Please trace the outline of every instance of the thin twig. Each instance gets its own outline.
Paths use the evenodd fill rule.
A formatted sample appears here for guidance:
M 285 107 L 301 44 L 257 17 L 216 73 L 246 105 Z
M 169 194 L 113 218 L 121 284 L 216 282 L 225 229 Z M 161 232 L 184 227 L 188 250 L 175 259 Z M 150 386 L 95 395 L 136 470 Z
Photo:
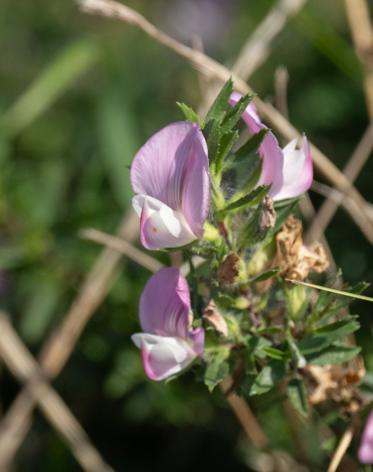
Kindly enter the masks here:
M 231 69 L 232 73 L 246 82 L 251 76 L 265 61 L 270 54 L 271 44 L 285 26 L 287 22 L 291 17 L 296 15 L 306 2 L 306 0 L 278 0 L 255 29 L 249 36 L 240 51 Z M 221 86 L 220 82 L 215 80 L 215 82 L 208 92 L 202 98 L 202 102 L 200 108 L 201 113 L 205 113 L 208 109 L 219 90 Z
M 82 10 L 91 14 L 96 14 L 108 17 L 115 18 L 138 27 L 151 37 L 188 60 L 199 70 L 224 82 L 231 78 L 234 82 L 236 89 L 242 93 L 253 93 L 252 89 L 240 78 L 227 68 L 200 51 L 195 50 L 181 43 L 157 28 L 138 12 L 124 5 L 111 0 L 84 0 L 80 2 Z M 315 166 L 339 191 L 351 197 L 354 201 L 354 207 L 351 216 L 369 241 L 373 244 L 373 222 L 367 210 L 366 201 L 338 168 L 315 146 L 311 144 L 311 150 Z M 300 132 L 270 104 L 262 101 L 256 96 L 255 101 L 258 110 L 269 123 L 285 138 L 289 140 L 300 137 Z
M 370 18 L 369 6 L 366 0 L 345 0 L 346 11 L 356 51 L 363 65 L 364 71 L 364 87 L 369 117 L 373 121 L 373 30 Z
M 333 455 L 332 459 L 326 472 L 336 472 L 338 467 L 342 460 L 353 438 L 354 434 L 354 426 L 351 424 L 347 429 L 343 435 L 338 445 L 336 450 Z
M 300 9 L 302 9 L 307 0 L 278 0 L 261 23 L 257 26 L 255 30 L 250 36 L 242 48 L 238 58 L 232 68 L 233 73 L 246 80 L 263 64 L 270 54 L 270 46 L 274 39 L 283 29 L 288 19 L 297 14 Z
M 284 117 L 289 118 L 288 111 L 288 105 L 287 92 L 289 79 L 289 75 L 287 70 L 285 66 L 281 66 L 276 69 L 275 74 L 275 78 L 274 82 L 275 86 L 275 97 L 276 107 L 281 113 Z
M 44 379 L 43 373 L 12 327 L 4 313 L 0 313 L 0 354 L 10 370 L 20 381 L 27 384 L 27 390 L 34 401 L 38 403 L 41 409 L 52 425 L 63 437 L 79 463 L 86 472 L 109 472 L 113 470 L 106 464 L 99 453 L 91 443 L 87 435 L 64 402 L 56 392 L 52 389 Z
M 156 272 L 164 266 L 158 260 L 135 247 L 135 246 L 124 239 L 92 228 L 80 231 L 80 237 L 106 246 L 126 256 L 143 267 L 153 272 Z
M 306 240 L 310 242 L 319 239 L 321 234 L 323 234 L 340 205 L 346 200 L 344 195 L 337 191 L 331 189 L 327 198 L 322 205 L 308 230 Z M 362 137 L 343 171 L 347 178 L 352 182 L 356 179 L 372 152 L 373 146 L 373 121 L 367 129 Z
M 40 358 L 43 371 L 50 379 L 57 376 L 67 361 L 83 329 L 108 292 L 113 281 L 122 255 L 116 250 L 105 248 L 101 253 L 85 280 L 77 296 L 70 309 L 64 318 L 60 327 L 52 334 L 43 347 Z M 31 426 L 31 416 L 36 400 L 29 394 L 28 387 L 24 388 L 13 403 L 8 409 L 4 418 L 0 424 L 0 470 L 6 470 Z M 117 235 L 121 237 L 126 236 L 129 241 L 134 240 L 138 233 L 138 218 L 132 211 L 122 219 Z
M 240 422 L 243 429 L 255 448 L 259 449 L 263 449 L 268 446 L 268 440 L 264 432 L 246 401 L 235 393 L 231 388 L 233 380 L 229 375 L 221 382 L 220 387 L 222 391 L 226 396 L 226 400 Z

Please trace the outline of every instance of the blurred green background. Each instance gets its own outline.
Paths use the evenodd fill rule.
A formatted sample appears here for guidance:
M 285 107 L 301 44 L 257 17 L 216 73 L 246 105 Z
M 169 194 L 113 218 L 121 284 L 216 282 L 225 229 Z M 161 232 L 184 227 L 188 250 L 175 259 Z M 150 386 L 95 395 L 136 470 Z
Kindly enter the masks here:
M 130 207 L 131 192 L 128 167 L 137 148 L 154 132 L 171 121 L 183 119 L 174 102 L 183 101 L 197 108 L 201 98 L 197 75 L 187 63 L 133 28 L 110 20 L 82 15 L 73 1 L 0 1 L 0 282 L 1 306 L 12 314 L 14 326 L 35 355 L 54 326 L 62 319 L 101 248 L 78 237 L 79 230 L 90 226 L 114 233 L 124 211 Z M 89 324 L 63 372 L 54 383 L 107 461 L 118 471 L 249 470 L 247 448 L 240 429 L 218 392 L 210 395 L 188 375 L 167 384 L 151 383 L 145 379 L 137 349 L 131 344 L 130 335 L 138 329 L 137 302 L 149 272 L 124 259 L 119 279 Z M 342 3 L 311 0 L 274 41 L 271 56 L 249 81 L 260 97 L 273 100 L 275 68 L 283 64 L 289 71 L 289 111 L 291 121 L 342 167 L 368 124 L 362 84 L 362 71 L 352 46 Z M 193 36 L 201 36 L 207 53 L 229 65 L 233 62 L 242 44 L 275 2 L 236 0 L 143 0 L 127 2 L 169 33 L 190 44 Z M 16 457 L 16 470 L 60 471 L 80 469 L 63 442 L 37 411 L 33 428 Z M 348 281 L 373 280 L 372 248 L 341 209 L 326 232 L 337 262 Z M 281 409 L 268 398 L 253 404 L 274 447 L 297 453 Z M 364 336 L 360 334 L 368 367 L 373 371 L 372 306 L 355 302 L 354 309 L 362 316 Z M 19 389 L 17 381 L 2 366 L 0 385 L 1 411 L 6 411 Z M 367 200 L 373 201 L 373 165 L 370 159 L 356 184 Z M 323 470 L 324 453 L 315 447 L 310 459 L 316 470 Z M 323 199 L 312 193 L 312 200 L 318 207 Z

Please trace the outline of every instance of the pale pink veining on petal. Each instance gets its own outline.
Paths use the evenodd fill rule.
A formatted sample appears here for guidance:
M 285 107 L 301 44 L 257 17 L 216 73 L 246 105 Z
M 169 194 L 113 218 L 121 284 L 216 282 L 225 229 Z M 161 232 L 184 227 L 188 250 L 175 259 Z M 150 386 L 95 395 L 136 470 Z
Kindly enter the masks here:
M 153 135 L 142 147 L 135 156 L 131 168 L 131 181 L 133 189 L 136 194 L 133 200 L 134 207 L 140 217 L 141 227 L 140 235 L 142 244 L 149 249 L 160 249 L 170 247 L 181 247 L 203 236 L 203 226 L 208 214 L 210 202 L 210 181 L 207 145 L 200 128 L 195 124 L 187 122 L 178 122 L 170 124 Z
M 203 328 L 192 329 L 190 313 L 191 309 L 189 289 L 187 282 L 181 273 L 177 268 L 163 268 L 150 278 L 143 291 L 140 301 L 140 323 L 144 332 L 132 335 L 132 340 L 141 350 L 145 373 L 151 380 L 162 380 L 183 370 L 197 357 L 202 355 L 204 350 L 204 332 Z

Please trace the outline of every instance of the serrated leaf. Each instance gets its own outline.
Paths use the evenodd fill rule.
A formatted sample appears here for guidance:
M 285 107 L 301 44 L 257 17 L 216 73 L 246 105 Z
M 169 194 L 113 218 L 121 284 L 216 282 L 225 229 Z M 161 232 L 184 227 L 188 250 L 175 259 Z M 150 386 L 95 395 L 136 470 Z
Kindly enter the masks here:
M 214 121 L 220 124 L 225 116 L 229 98 L 233 91 L 233 83 L 231 78 L 225 84 L 218 95 L 210 109 L 207 114 L 205 121 L 206 124 L 212 121 Z
M 203 121 L 193 109 L 184 103 L 182 102 L 176 102 L 177 105 L 185 116 L 186 120 L 196 124 L 200 126 L 201 129 L 203 129 L 204 125 Z
M 210 163 L 214 163 L 215 160 L 219 152 L 219 148 L 223 133 L 217 121 L 210 121 L 205 125 L 204 130 L 204 134 L 206 138 L 209 152 L 209 157 Z
M 318 365 L 336 364 L 350 361 L 360 352 L 361 348 L 357 347 L 339 344 L 340 345 L 333 345 L 319 352 L 306 356 L 308 363 Z
M 224 213 L 234 210 L 240 209 L 248 207 L 253 207 L 257 205 L 264 197 L 268 193 L 269 186 L 262 185 L 257 187 L 247 195 L 232 202 L 227 205 L 222 211 Z
M 308 416 L 308 405 L 306 392 L 305 388 L 304 383 L 301 379 L 296 378 L 291 380 L 288 384 L 287 389 L 288 397 L 295 409 L 303 416 Z
M 224 161 L 231 151 L 233 146 L 238 139 L 239 135 L 237 131 L 232 131 L 224 133 L 221 138 L 218 147 L 215 160 L 215 165 L 216 173 L 219 174 L 223 167 Z
M 248 159 L 249 159 L 258 154 L 259 148 L 264 138 L 269 130 L 265 128 L 261 130 L 250 138 L 248 141 L 235 152 L 234 158 L 230 164 L 232 166 L 240 166 L 247 163 Z
M 222 124 L 222 128 L 224 132 L 228 132 L 232 130 L 232 129 L 237 123 L 241 118 L 241 116 L 244 111 L 252 99 L 252 97 L 248 95 L 244 95 L 230 110 L 227 111 L 226 115 L 223 120 Z

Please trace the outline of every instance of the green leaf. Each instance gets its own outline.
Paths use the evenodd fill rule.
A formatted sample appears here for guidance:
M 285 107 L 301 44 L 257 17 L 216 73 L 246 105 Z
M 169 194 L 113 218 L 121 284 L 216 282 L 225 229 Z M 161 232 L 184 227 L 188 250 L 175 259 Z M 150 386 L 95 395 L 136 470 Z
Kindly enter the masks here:
M 206 125 L 207 124 L 212 121 L 214 121 L 220 124 L 225 116 L 229 98 L 233 91 L 233 83 L 230 78 L 225 84 L 218 95 L 213 104 L 208 112 L 205 121 Z
M 362 348 L 340 344 L 338 345 L 333 345 L 319 352 L 306 356 L 308 363 L 317 365 L 336 364 L 351 361 L 360 351 Z
M 268 193 L 269 186 L 262 185 L 262 186 L 257 187 L 247 195 L 243 197 L 228 204 L 222 211 L 222 213 L 226 213 L 233 210 L 241 209 L 244 207 L 252 207 L 257 205 L 264 197 Z
M 272 347 L 263 347 L 263 351 L 267 357 L 277 360 L 283 360 L 286 358 L 286 354 L 280 350 Z
M 263 281 L 268 279 L 271 278 L 279 273 L 281 269 L 279 268 L 273 268 L 271 269 L 261 273 L 254 277 L 255 278 L 250 279 L 248 283 L 254 283 Z
M 240 119 L 242 114 L 252 99 L 253 96 L 245 95 L 232 107 L 228 111 L 222 123 L 222 128 L 224 132 L 230 132 Z
M 210 392 L 212 392 L 218 383 L 219 384 L 229 373 L 229 364 L 227 361 L 230 352 L 229 349 L 223 348 L 218 351 L 211 353 L 210 358 L 207 365 L 204 376 L 204 381 Z
M 185 116 L 186 120 L 197 124 L 202 130 L 204 126 L 204 125 L 203 121 L 193 109 L 184 103 L 180 102 L 176 102 L 177 105 Z
M 292 359 L 294 363 L 297 368 L 301 368 L 305 367 L 306 363 L 306 360 L 302 353 L 301 353 L 299 348 L 290 335 L 288 335 L 287 340 L 287 342 Z
M 288 384 L 287 389 L 288 397 L 295 409 L 303 416 L 308 416 L 308 405 L 306 391 L 303 380 L 298 378 L 293 378 Z
M 224 134 L 221 138 L 218 147 L 216 155 L 216 161 L 215 165 L 216 173 L 218 174 L 222 171 L 224 161 L 231 151 L 233 146 L 238 139 L 239 135 L 237 131 L 231 131 Z
M 214 163 L 219 151 L 219 146 L 223 136 L 223 133 L 219 124 L 217 121 L 210 121 L 205 125 L 204 129 L 204 133 L 206 137 L 209 153 L 209 157 L 210 163 Z
M 303 354 L 310 354 L 324 349 L 340 339 L 358 330 L 360 326 L 359 322 L 352 317 L 348 317 L 348 319 L 343 320 L 323 326 L 323 327 L 317 330 L 311 335 L 305 337 L 299 342 L 298 346 Z
M 249 395 L 259 395 L 265 393 L 269 391 L 282 380 L 285 374 L 285 367 L 283 363 L 275 360 L 270 362 L 267 366 L 265 366 L 256 378 L 250 390 Z
M 234 157 L 234 161 L 232 158 L 231 166 L 240 166 L 247 163 L 248 159 L 249 159 L 258 154 L 258 150 L 264 138 L 269 130 L 266 128 L 261 130 L 250 138 L 247 142 L 236 151 Z

